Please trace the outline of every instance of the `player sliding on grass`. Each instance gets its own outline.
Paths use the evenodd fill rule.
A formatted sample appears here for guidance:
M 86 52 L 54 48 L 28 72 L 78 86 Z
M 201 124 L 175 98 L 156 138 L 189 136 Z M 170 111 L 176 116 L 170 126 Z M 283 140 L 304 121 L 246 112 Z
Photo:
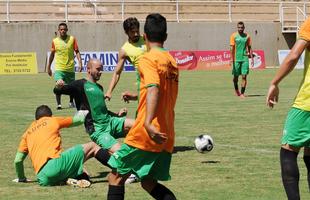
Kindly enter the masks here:
M 244 32 L 245 27 L 243 22 L 238 22 L 237 27 L 239 32 L 235 32 L 231 35 L 230 40 L 230 48 L 231 58 L 230 62 L 231 62 L 233 78 L 233 82 L 235 90 L 235 94 L 241 97 L 242 98 L 246 97 L 244 95 L 247 83 L 247 76 L 249 73 L 249 61 L 248 56 L 250 56 L 253 66 L 253 58 L 251 46 L 251 39 L 249 35 L 249 34 Z M 242 76 L 241 91 L 241 93 L 240 93 L 238 84 L 238 80 L 240 75 Z
M 304 155 L 303 159 L 307 169 L 307 175 L 309 190 L 310 192 L 310 48 L 310 18 L 308 18 L 301 27 L 299 33 L 299 37 L 290 52 L 281 65 L 277 73 L 271 82 L 267 96 L 266 103 L 269 107 L 273 108 L 278 101 L 279 95 L 279 90 L 278 85 L 281 81 L 284 78 L 293 70 L 304 50 L 305 51 L 304 72 L 304 76 L 301 82 L 300 87 L 291 109 L 288 113 L 283 132 L 281 144 L 280 158 L 282 182 L 289 200 L 300 200 L 299 187 L 299 171 L 297 162 L 297 158 L 300 148 L 304 147 Z
M 75 99 L 76 103 L 76 108 L 79 110 L 88 110 L 89 112 L 85 120 L 84 124 L 87 132 L 92 140 L 97 144 L 112 153 L 118 150 L 120 146 L 116 139 L 119 138 L 125 137 L 125 136 L 134 123 L 133 119 L 126 118 L 127 110 L 126 108 L 121 109 L 119 113 L 114 113 L 108 110 L 105 102 L 103 90 L 102 86 L 97 83 L 100 79 L 103 67 L 101 61 L 97 59 L 90 59 L 87 65 L 87 79 L 82 79 L 74 81 L 71 83 L 54 89 L 55 94 L 64 94 L 73 95 Z M 108 160 L 110 156 L 109 154 L 104 156 L 104 160 Z M 107 165 L 106 161 L 104 164 Z
M 123 200 L 125 191 L 124 183 L 128 176 L 132 173 L 136 174 L 141 180 L 141 185 L 154 199 L 176 200 L 174 193 L 157 181 L 167 181 L 171 178 L 169 172 L 175 136 L 174 127 L 174 109 L 176 102 L 178 91 L 178 82 L 179 72 L 175 61 L 168 51 L 163 48 L 163 44 L 167 37 L 167 26 L 166 19 L 159 14 L 151 14 L 147 16 L 144 28 L 146 43 L 149 51 L 143 55 L 139 61 L 138 71 L 140 76 L 140 89 L 139 93 L 140 101 L 138 107 L 138 113 L 136 122 L 127 135 L 121 149 L 114 153 L 108 162 L 113 169 L 108 178 L 109 181 L 108 200 Z
M 37 178 L 39 185 L 44 186 L 48 186 L 59 185 L 65 183 L 76 185 L 80 187 L 86 187 L 90 186 L 90 182 L 87 180 L 75 180 L 75 178 L 79 178 L 79 176 L 83 175 L 83 163 L 90 158 L 95 156 L 100 151 L 100 147 L 93 142 L 75 146 L 65 151 L 64 152 L 61 146 L 61 140 L 60 129 L 79 125 L 83 123 L 85 118 L 85 114 L 83 111 L 79 111 L 74 117 L 53 117 L 51 109 L 45 105 L 41 105 L 36 110 L 35 115 L 35 119 L 24 133 L 21 139 L 17 153 L 16 152 L 15 163 L 16 173 L 18 178 L 13 181 L 18 182 L 26 182 L 30 181 L 25 177 L 23 162 L 27 155 L 30 156 Z

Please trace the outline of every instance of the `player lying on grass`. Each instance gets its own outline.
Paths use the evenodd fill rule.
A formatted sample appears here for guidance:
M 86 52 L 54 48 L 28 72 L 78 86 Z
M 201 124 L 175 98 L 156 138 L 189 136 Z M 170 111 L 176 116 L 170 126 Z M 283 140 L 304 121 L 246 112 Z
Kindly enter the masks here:
M 51 109 L 47 105 L 42 105 L 36 108 L 35 119 L 27 129 L 22 136 L 14 162 L 17 176 L 17 179 L 12 180 L 16 182 L 29 182 L 24 173 L 24 167 L 23 162 L 28 154 L 30 158 L 36 174 L 39 185 L 44 186 L 49 186 L 64 184 L 68 178 L 79 178 L 83 173 L 83 163 L 96 155 L 100 151 L 105 151 L 93 142 L 77 145 L 65 151 L 64 152 L 61 146 L 61 140 L 60 129 L 64 128 L 77 126 L 83 123 L 87 112 L 83 111 L 79 111 L 74 117 L 53 117 Z M 74 184 L 83 187 L 88 187 L 91 183 L 86 180 L 75 180 L 69 179 L 69 184 Z

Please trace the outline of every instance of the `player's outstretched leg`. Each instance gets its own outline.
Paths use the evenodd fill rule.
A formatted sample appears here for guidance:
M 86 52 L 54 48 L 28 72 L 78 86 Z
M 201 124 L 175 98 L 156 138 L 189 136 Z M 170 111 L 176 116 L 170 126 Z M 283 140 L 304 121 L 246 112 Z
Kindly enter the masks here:
M 155 180 L 149 179 L 145 179 L 141 181 L 141 185 L 145 191 L 146 190 L 154 199 L 159 200 L 176 200 L 176 198 L 172 191 L 168 189 L 168 188 L 163 185 L 159 183 Z
M 307 178 L 309 191 L 310 193 L 310 148 L 306 147 L 304 149 L 304 155 L 303 159 L 307 169 Z
M 299 187 L 299 171 L 297 161 L 297 156 L 298 154 L 299 153 L 282 148 L 281 147 L 280 154 L 281 172 L 283 185 L 285 189 L 288 199 L 289 200 L 300 200 Z

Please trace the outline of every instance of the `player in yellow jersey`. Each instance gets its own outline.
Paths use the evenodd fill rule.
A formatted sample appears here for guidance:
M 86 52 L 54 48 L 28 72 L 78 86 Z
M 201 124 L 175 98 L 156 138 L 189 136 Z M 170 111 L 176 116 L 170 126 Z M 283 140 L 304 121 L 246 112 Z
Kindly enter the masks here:
M 143 38 L 140 34 L 139 27 L 140 27 L 139 22 L 136 18 L 135 18 L 129 17 L 131 18 L 127 18 L 123 23 L 123 26 L 124 30 L 128 37 L 128 40 L 121 48 L 118 55 L 118 62 L 113 74 L 109 87 L 104 97 L 110 100 L 112 96 L 112 93 L 119 80 L 124 67 L 125 61 L 127 60 L 132 63 L 136 70 L 138 63 L 139 59 L 141 56 L 146 50 L 145 42 Z
M 79 63 L 79 71 L 82 71 L 82 63 L 80 54 L 78 46 L 76 39 L 72 36 L 67 34 L 68 29 L 66 23 L 60 23 L 58 26 L 59 37 L 53 38 L 51 52 L 48 62 L 47 68 L 49 76 L 52 76 L 51 65 L 55 56 L 55 68 L 54 79 L 56 82 L 56 87 L 66 84 L 70 83 L 75 80 L 74 57 L 74 51 Z M 62 109 L 61 102 L 61 95 L 56 94 L 57 109 Z M 70 98 L 69 107 L 74 107 L 73 98 L 71 95 Z
M 148 51 L 140 58 L 138 68 L 140 79 L 138 114 L 135 123 L 126 136 L 124 143 L 118 151 L 113 153 L 108 163 L 113 169 L 108 178 L 109 181 L 108 200 L 120 200 L 124 199 L 124 183 L 130 173 L 134 173 L 141 181 L 142 186 L 154 199 L 176 200 L 174 193 L 157 181 L 166 181 L 171 178 L 169 173 L 175 137 L 174 124 L 175 115 L 174 110 L 178 93 L 179 72 L 175 60 L 163 46 L 164 42 L 167 37 L 167 25 L 166 20 L 161 14 L 151 14 L 147 16 L 144 28 L 144 36 Z
M 291 109 L 289 110 L 283 132 L 281 143 L 280 158 L 282 182 L 289 200 L 300 200 L 299 187 L 299 171 L 297 163 L 297 157 L 301 148 L 304 147 L 304 154 L 303 158 L 307 169 L 307 176 L 309 189 L 310 191 L 310 18 L 308 18 L 301 27 L 299 33 L 299 37 L 288 55 L 284 60 L 274 78 L 272 79 L 267 96 L 266 102 L 267 106 L 273 108 L 278 101 L 279 95 L 279 90 L 278 86 L 282 79 L 286 77 L 294 68 L 303 51 L 305 51 L 304 74 L 300 87 L 298 91 Z

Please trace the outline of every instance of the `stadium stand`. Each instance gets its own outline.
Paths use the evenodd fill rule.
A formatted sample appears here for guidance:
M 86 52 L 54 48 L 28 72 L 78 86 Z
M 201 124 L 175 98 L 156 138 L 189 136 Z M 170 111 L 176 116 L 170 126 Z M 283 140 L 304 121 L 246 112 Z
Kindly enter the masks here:
M 189 21 L 225 21 L 231 22 L 235 21 L 270 22 L 282 22 L 282 32 L 296 32 L 300 23 L 304 20 L 310 9 L 310 2 L 299 0 L 285 0 L 281 1 L 273 0 L 225 0 L 227 1 L 219 0 L 149 0 L 125 0 L 121 1 L 117 0 L 66 0 L 68 1 L 58 0 L 51 1 L 43 0 L 29 1 L 21 0 L 0 0 L 0 22 L 38 21 L 121 21 L 129 16 L 135 15 L 139 20 L 143 21 L 146 15 L 153 12 L 159 12 L 165 16 L 168 21 L 186 22 Z

